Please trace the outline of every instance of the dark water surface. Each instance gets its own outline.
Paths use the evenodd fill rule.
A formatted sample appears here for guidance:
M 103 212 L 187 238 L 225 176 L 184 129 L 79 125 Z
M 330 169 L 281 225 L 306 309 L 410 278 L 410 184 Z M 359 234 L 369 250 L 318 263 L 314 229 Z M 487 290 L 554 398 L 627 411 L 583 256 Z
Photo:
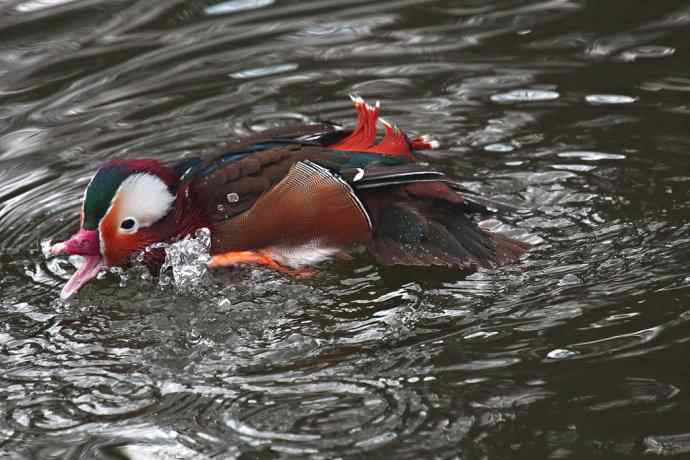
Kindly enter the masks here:
M 690 2 L 610 0 L 321 1 L 273 0 L 195 1 L 11 0 L 0 3 L 0 457 L 11 459 L 143 459 L 406 458 L 490 459 L 690 457 Z M 215 275 L 192 292 L 161 285 L 140 267 L 93 282 L 69 305 L 59 302 L 59 289 L 73 269 L 68 261 L 42 258 L 40 241 L 66 237 L 78 225 L 78 204 L 89 177 L 107 157 L 150 157 L 171 160 L 220 147 L 229 138 L 296 120 L 353 120 L 348 92 L 381 100 L 385 116 L 411 132 L 433 134 L 443 145 L 424 159 L 464 178 L 464 185 L 522 209 L 486 225 L 508 229 L 526 241 L 541 242 L 519 265 L 467 275 L 449 271 L 380 268 L 363 256 L 352 262 L 326 264 L 315 278 L 301 281 L 251 268 Z

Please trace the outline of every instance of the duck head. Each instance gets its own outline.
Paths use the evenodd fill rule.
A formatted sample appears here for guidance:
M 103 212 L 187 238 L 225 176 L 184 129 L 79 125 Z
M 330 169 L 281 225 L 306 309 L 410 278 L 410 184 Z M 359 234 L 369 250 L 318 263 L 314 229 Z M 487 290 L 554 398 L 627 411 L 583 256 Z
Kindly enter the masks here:
M 84 257 L 84 262 L 62 289 L 61 298 L 66 299 L 73 295 L 85 284 L 96 276 L 102 267 L 118 266 L 128 261 L 131 256 L 153 243 L 167 240 L 174 232 L 176 189 L 179 179 L 174 170 L 154 160 L 119 160 L 110 162 L 102 166 L 88 184 L 82 201 L 80 230 L 69 239 L 50 247 L 53 255 L 79 255 Z

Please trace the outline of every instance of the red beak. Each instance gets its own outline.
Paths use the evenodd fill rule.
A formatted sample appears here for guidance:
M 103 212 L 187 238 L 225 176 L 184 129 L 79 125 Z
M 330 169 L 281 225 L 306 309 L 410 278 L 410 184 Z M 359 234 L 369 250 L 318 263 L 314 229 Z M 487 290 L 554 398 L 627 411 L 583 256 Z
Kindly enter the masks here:
M 84 262 L 72 276 L 63 288 L 61 292 L 61 298 L 65 300 L 74 294 L 85 284 L 96 276 L 103 264 L 100 252 L 100 242 L 97 230 L 87 230 L 82 228 L 68 240 L 56 244 L 50 248 L 51 253 L 55 255 L 79 255 L 84 256 Z

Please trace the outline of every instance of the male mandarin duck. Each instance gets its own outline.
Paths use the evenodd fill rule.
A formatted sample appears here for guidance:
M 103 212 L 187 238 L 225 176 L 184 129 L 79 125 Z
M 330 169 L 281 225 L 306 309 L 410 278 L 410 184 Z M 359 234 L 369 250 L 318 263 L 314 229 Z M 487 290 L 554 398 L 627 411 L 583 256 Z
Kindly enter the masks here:
M 354 245 L 364 245 L 380 264 L 435 265 L 465 268 L 500 265 L 514 261 L 528 248 L 525 244 L 479 228 L 473 216 L 489 212 L 476 197 L 460 194 L 457 185 L 441 172 L 416 162 L 415 151 L 435 147 L 424 136 L 410 141 L 404 133 L 378 116 L 380 106 L 370 106 L 358 97 L 352 97 L 358 114 L 356 126 L 351 132 L 329 122 L 277 128 L 234 141 L 219 155 L 187 159 L 170 167 L 156 160 L 113 160 L 102 166 L 88 184 L 83 200 L 80 230 L 71 238 L 50 248 L 53 255 L 72 254 L 84 256 L 84 262 L 63 288 L 60 296 L 66 300 L 96 275 L 102 267 L 120 266 L 155 242 L 173 242 L 205 227 L 211 230 L 210 267 L 258 264 L 296 275 L 304 274 L 309 266 L 347 252 Z M 384 125 L 385 135 L 377 143 L 377 123 Z

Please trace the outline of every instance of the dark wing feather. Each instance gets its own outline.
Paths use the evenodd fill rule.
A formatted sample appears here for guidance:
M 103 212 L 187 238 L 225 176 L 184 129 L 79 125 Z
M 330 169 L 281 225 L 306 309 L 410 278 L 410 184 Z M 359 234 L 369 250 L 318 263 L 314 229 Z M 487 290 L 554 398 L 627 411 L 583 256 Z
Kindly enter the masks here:
M 350 157 L 345 153 L 318 146 L 295 143 L 289 143 L 274 147 L 245 146 L 242 148 L 255 148 L 250 154 L 236 154 L 231 157 L 225 155 L 208 162 L 199 168 L 191 181 L 189 189 L 192 198 L 209 221 L 218 222 L 229 219 L 251 208 L 258 198 L 267 192 L 286 176 L 293 165 L 300 161 L 308 160 L 337 173 L 340 164 L 350 162 Z M 372 154 L 364 154 L 368 162 Z M 357 161 L 365 161 L 360 157 Z
M 340 174 L 353 185 L 355 189 L 360 190 L 390 186 L 423 181 L 444 181 L 449 180 L 445 173 L 415 164 L 385 165 L 375 163 L 363 168 L 349 168 L 341 170 Z
M 310 145 L 328 145 L 348 135 L 350 131 L 345 131 L 339 126 L 335 124 L 327 122 L 322 123 L 304 124 L 298 124 L 275 128 L 267 130 L 247 136 L 234 139 L 230 141 L 224 146 L 222 154 L 229 152 L 242 150 L 255 145 L 273 141 L 284 141 L 288 140 L 295 141 Z
M 215 169 L 205 174 L 198 174 L 191 182 L 189 188 L 192 200 L 198 207 L 203 215 L 211 222 L 218 222 L 229 219 L 251 208 L 259 197 L 268 191 L 286 175 L 290 168 L 298 160 L 300 149 L 279 148 L 281 149 L 268 149 L 256 152 L 252 155 L 242 157 Z
M 484 206 L 467 201 L 444 181 L 419 180 L 397 185 L 402 179 L 391 177 L 386 179 L 389 185 L 361 190 L 360 193 L 368 207 L 374 224 L 373 238 L 368 246 L 371 254 L 382 264 L 425 265 L 455 266 L 465 268 L 501 265 L 515 261 L 529 246 L 504 236 L 486 232 L 477 225 L 477 218 L 490 213 Z
M 308 124 L 298 124 L 275 128 L 230 140 L 222 147 L 214 151 L 206 153 L 198 158 L 186 159 L 173 166 L 184 181 L 193 179 L 200 175 L 207 175 L 218 169 L 224 168 L 228 164 L 263 150 L 300 145 L 325 146 L 338 141 L 350 134 L 338 125 L 328 122 Z

